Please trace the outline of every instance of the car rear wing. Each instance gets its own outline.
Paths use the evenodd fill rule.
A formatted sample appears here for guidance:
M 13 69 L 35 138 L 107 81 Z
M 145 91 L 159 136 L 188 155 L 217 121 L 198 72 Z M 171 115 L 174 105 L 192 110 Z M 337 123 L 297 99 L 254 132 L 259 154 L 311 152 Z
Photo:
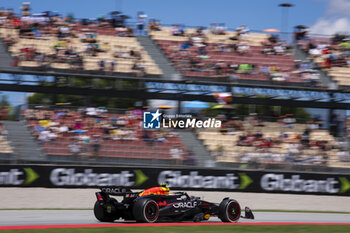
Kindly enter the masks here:
M 133 192 L 129 189 L 131 188 L 123 187 L 100 187 L 101 192 L 102 192 L 106 194 L 114 196 L 118 196 L 133 197 L 135 194 L 136 196 L 140 193 L 138 192 Z
M 125 187 L 100 187 L 100 190 L 105 193 L 109 195 L 119 196 L 123 196 L 128 193 L 132 193 L 132 192 L 129 188 Z

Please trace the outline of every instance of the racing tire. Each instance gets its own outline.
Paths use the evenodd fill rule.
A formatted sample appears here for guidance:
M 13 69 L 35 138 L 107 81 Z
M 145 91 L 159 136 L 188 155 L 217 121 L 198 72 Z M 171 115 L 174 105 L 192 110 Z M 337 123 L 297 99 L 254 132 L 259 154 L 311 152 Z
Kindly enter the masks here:
M 239 219 L 241 215 L 241 208 L 239 204 L 236 200 L 230 199 L 225 199 L 220 203 L 219 208 L 219 212 L 218 216 L 221 220 L 223 222 L 232 222 L 230 223 L 238 222 Z
M 116 218 L 112 216 L 100 205 L 99 201 L 96 201 L 94 207 L 94 214 L 96 218 L 97 219 L 102 222 L 113 222 Z
M 152 223 L 156 222 L 159 216 L 159 207 L 157 203 L 154 200 L 146 198 L 142 198 L 142 199 L 137 200 L 133 208 L 133 214 L 137 222 L 148 223 Z

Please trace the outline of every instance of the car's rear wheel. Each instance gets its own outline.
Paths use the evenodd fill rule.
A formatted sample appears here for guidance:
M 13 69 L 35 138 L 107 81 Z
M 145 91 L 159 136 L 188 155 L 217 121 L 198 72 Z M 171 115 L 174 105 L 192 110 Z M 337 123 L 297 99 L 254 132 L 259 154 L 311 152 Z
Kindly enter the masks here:
M 102 222 L 113 222 L 116 218 L 112 213 L 112 208 L 114 208 L 110 205 L 108 205 L 105 209 L 104 207 L 100 205 L 99 201 L 96 201 L 94 207 L 94 214 L 97 219 Z M 108 213 L 109 212 L 111 213 Z
M 133 208 L 133 214 L 137 222 L 149 223 L 153 223 L 156 222 L 159 216 L 159 207 L 157 203 L 154 200 L 146 198 L 142 198 L 142 199 L 137 200 Z
M 220 203 L 219 208 L 219 213 L 218 217 L 220 218 L 222 222 L 237 222 L 239 219 L 241 215 L 241 209 L 239 203 L 235 200 L 229 199 L 225 199 Z

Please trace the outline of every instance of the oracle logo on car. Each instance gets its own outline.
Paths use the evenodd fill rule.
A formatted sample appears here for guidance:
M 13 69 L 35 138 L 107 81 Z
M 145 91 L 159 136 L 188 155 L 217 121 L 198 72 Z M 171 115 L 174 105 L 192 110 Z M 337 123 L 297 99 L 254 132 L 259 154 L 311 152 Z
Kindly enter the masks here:
M 186 202 L 174 203 L 173 206 L 175 208 L 195 208 L 198 204 L 196 201 L 194 202 Z
M 101 191 L 106 192 L 104 193 L 115 194 L 124 193 L 130 191 L 130 189 L 122 188 L 115 188 L 107 187 L 105 188 L 101 188 Z

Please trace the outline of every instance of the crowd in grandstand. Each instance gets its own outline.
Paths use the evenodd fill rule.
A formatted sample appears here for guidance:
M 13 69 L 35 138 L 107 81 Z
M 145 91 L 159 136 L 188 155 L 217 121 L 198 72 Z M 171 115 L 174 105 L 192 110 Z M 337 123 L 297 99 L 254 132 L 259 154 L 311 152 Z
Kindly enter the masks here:
M 338 82 L 338 85 L 349 85 L 349 72 L 348 67 L 350 63 L 350 58 L 349 54 L 350 48 L 350 40 L 349 35 L 341 33 L 342 34 L 336 34 L 331 37 L 310 36 L 306 27 L 301 25 L 298 26 L 302 28 L 296 30 L 295 36 L 295 40 L 300 49 L 304 50 L 305 52 L 312 61 L 317 64 L 318 68 L 324 71 L 331 77 L 333 81 Z
M 142 129 L 142 110 L 130 110 L 122 114 L 109 113 L 105 108 L 88 107 L 75 110 L 60 109 L 56 110 L 29 109 L 24 112 L 24 116 L 34 135 L 40 142 L 46 154 L 51 155 L 68 155 L 74 158 L 84 158 L 115 157 L 157 159 L 169 160 L 178 165 L 185 164 L 194 164 L 194 158 L 190 150 L 186 149 L 176 132 L 168 129 L 155 131 Z M 312 119 L 305 124 L 297 124 L 292 115 L 281 116 L 276 122 L 263 120 L 253 114 L 242 120 L 225 120 L 220 115 L 216 117 L 223 120 L 222 128 L 211 138 L 206 138 L 206 131 L 201 131 L 199 137 L 215 157 L 217 162 L 255 163 L 263 166 L 267 164 L 283 164 L 320 165 L 329 166 L 335 158 L 344 165 L 350 162 L 350 156 L 345 142 L 338 141 L 326 130 L 321 129 L 323 122 L 317 119 Z M 210 136 L 213 131 L 208 131 Z M 223 158 L 233 158 L 229 160 Z
M 5 154 L 9 154 L 13 153 L 13 150 L 10 141 L 8 139 L 8 130 L 4 127 L 3 123 L 0 123 L 0 153 Z
M 56 35 L 59 38 L 63 38 L 69 36 L 74 36 L 77 26 L 81 25 L 102 28 L 114 28 L 117 36 L 133 36 L 133 29 L 127 26 L 126 25 L 126 20 L 128 16 L 117 14 L 110 17 L 102 16 L 96 19 L 86 19 L 76 20 L 72 15 L 68 15 L 65 18 L 56 12 L 46 11 L 41 13 L 23 16 L 16 15 L 13 10 L 0 11 L 1 21 L 1 25 L 8 28 L 14 28 L 19 30 L 19 34 L 22 36 L 34 38 L 44 38 L 48 36 Z
M 56 13 L 52 12 L 46 12 L 25 16 L 16 16 L 13 11 L 0 11 L 0 27 L 4 28 L 2 35 L 4 42 L 8 49 L 12 51 L 15 57 L 14 66 L 18 66 L 23 61 L 27 61 L 36 62 L 37 67 L 47 68 L 53 63 L 58 63 L 69 64 L 69 69 L 80 70 L 87 66 L 97 66 L 99 71 L 114 73 L 119 63 L 123 64 L 126 61 L 131 63 L 130 71 L 138 76 L 143 76 L 146 72 L 146 64 L 144 55 L 144 51 L 137 47 L 120 44 L 111 44 L 107 41 L 101 41 L 99 34 L 120 37 L 134 37 L 134 33 L 132 27 L 126 26 L 127 15 L 114 14 L 109 17 L 102 16 L 94 20 L 87 19 L 77 20 L 71 16 L 63 17 Z M 142 20 L 144 16 L 140 15 L 140 19 L 138 31 L 144 31 Z M 91 61 L 89 57 L 96 58 L 95 60 Z M 97 63 L 92 65 L 91 62 Z
M 350 43 L 349 42 L 350 38 L 345 35 L 338 35 L 338 34 L 329 40 L 325 40 L 321 43 L 317 42 L 317 38 L 314 42 L 313 39 L 308 40 L 307 44 L 304 43 L 303 47 L 314 60 L 319 58 L 319 62 L 321 67 L 326 68 L 333 66 L 346 66 L 350 63 L 349 58 Z
M 268 121 L 260 119 L 256 114 L 252 114 L 243 120 L 233 120 L 225 121 L 221 128 L 218 132 L 208 131 L 199 131 L 199 137 L 216 158 L 217 162 L 239 162 L 243 163 L 256 164 L 263 167 L 269 164 L 316 165 L 330 166 L 334 160 L 338 161 L 342 164 L 350 163 L 350 155 L 345 141 L 337 140 L 326 130 L 322 129 L 323 122 L 316 118 L 310 120 L 305 124 L 298 124 L 293 116 L 289 114 L 278 118 L 273 121 Z
M 56 110 L 32 109 L 25 110 L 24 116 L 35 138 L 40 141 L 47 154 L 60 155 L 88 156 L 96 158 L 99 157 L 120 157 L 125 156 L 131 158 L 148 158 L 146 153 L 153 153 L 151 159 L 166 159 L 173 160 L 177 164 L 188 163 L 192 158 L 187 157 L 187 152 L 177 134 L 173 131 L 163 130 L 154 131 L 150 130 L 142 130 L 142 110 L 131 110 L 124 113 L 126 114 L 116 114 L 110 113 L 104 108 L 87 107 L 76 110 L 60 109 Z M 127 149 L 126 155 L 120 151 Z M 133 148 L 138 150 L 133 153 Z M 57 150 L 50 150 L 55 147 Z
M 233 34 L 225 30 L 224 26 L 214 24 L 207 30 L 203 27 L 199 27 L 195 30 L 186 30 L 182 25 L 173 25 L 169 31 L 163 32 L 173 36 L 165 40 L 160 39 L 156 36 L 154 38 L 160 47 L 173 63 L 181 72 L 184 76 L 205 77 L 217 78 L 224 77 L 228 78 L 233 81 L 244 78 L 253 80 L 299 82 L 315 86 L 319 85 L 319 73 L 299 61 L 293 61 L 292 56 L 293 51 L 290 45 L 283 40 L 279 39 L 278 35 L 274 34 L 265 37 L 265 39 L 253 45 L 248 27 L 244 25 L 239 26 Z M 218 34 L 220 39 L 213 40 Z M 161 35 L 156 31 L 155 35 Z
M 47 67 L 54 63 L 68 64 L 70 69 L 76 69 L 81 70 L 87 67 L 112 74 L 119 67 L 119 63 L 131 62 L 129 70 L 137 76 L 147 75 L 147 64 L 142 49 L 120 45 L 113 45 L 101 40 L 99 35 L 107 35 L 121 37 L 132 37 L 136 34 L 140 36 L 146 35 L 146 28 L 150 36 L 154 32 L 161 32 L 165 29 L 169 30 L 171 36 L 187 38 L 173 43 L 162 43 L 162 41 L 156 41 L 172 61 L 175 67 L 185 76 L 196 77 L 227 78 L 231 81 L 242 79 L 279 82 L 303 83 L 314 86 L 319 84 L 319 74 L 311 69 L 300 69 L 299 61 L 293 61 L 291 46 L 283 40 L 279 39 L 278 35 L 272 34 L 257 45 L 251 45 L 250 40 L 251 34 L 249 28 L 243 24 L 236 28 L 233 35 L 222 23 L 212 23 L 209 28 L 199 27 L 194 30 L 189 30 L 183 25 L 174 25 L 170 28 L 163 28 L 159 21 L 148 17 L 145 13 L 141 12 L 137 14 L 135 30 L 125 22 L 129 17 L 116 12 L 111 12 L 110 17 L 102 16 L 96 19 L 86 19 L 76 20 L 71 14 L 64 18 L 57 13 L 49 11 L 37 14 L 17 16 L 13 11 L 1 11 L 0 27 L 18 30 L 18 37 L 10 33 L 3 33 L 4 42 L 9 48 L 15 47 L 15 51 L 11 50 L 16 58 L 13 65 L 23 65 L 22 61 L 36 62 L 36 66 Z M 34 40 L 44 40 L 51 39 L 56 37 L 55 42 L 50 45 L 48 49 L 44 49 L 36 43 L 30 43 Z M 219 38 L 214 41 L 208 38 L 212 36 Z M 24 38 L 29 39 L 22 43 L 18 43 Z M 80 40 L 79 44 L 75 40 Z M 17 43 L 21 47 L 16 47 Z

